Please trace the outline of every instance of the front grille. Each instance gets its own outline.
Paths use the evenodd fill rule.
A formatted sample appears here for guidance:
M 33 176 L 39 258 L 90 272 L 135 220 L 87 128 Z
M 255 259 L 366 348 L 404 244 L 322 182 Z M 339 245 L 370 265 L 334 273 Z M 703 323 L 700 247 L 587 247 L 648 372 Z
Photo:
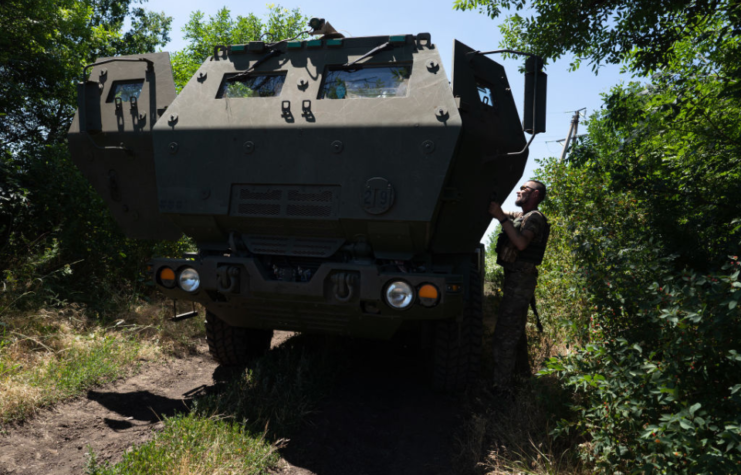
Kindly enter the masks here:
M 346 240 L 339 238 L 290 237 L 281 236 L 243 235 L 243 241 L 250 251 L 255 254 L 264 255 L 275 255 L 317 257 L 327 258 L 333 255 Z
M 280 185 L 262 185 L 234 184 L 232 188 L 230 212 L 230 216 L 249 217 L 274 217 L 308 219 L 336 219 L 338 215 L 340 186 L 326 186 L 308 185 L 302 186 Z
M 278 216 L 280 213 L 280 204 L 248 203 L 240 203 L 238 209 L 240 215 L 267 216 Z
M 301 205 L 289 204 L 287 207 L 287 215 L 293 217 L 309 217 L 313 218 L 322 217 L 330 217 L 332 212 L 332 207 L 327 205 Z
M 239 192 L 240 200 L 258 200 L 262 201 L 267 200 L 280 200 L 282 196 L 282 190 L 272 190 L 260 191 L 252 190 L 248 188 L 241 188 Z
M 324 202 L 331 202 L 333 198 L 333 194 L 331 191 L 303 192 L 296 190 L 290 190 L 288 194 L 288 200 L 293 201 Z

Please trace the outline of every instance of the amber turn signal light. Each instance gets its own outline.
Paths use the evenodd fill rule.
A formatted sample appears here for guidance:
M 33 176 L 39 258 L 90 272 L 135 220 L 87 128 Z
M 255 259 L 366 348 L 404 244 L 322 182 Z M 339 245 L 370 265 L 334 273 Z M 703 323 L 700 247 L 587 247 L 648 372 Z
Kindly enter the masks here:
M 175 273 L 170 267 L 164 267 L 159 270 L 158 280 L 161 285 L 167 288 L 174 288 L 176 283 L 175 278 Z
M 439 299 L 439 294 L 438 290 L 434 285 L 430 284 L 423 284 L 418 290 L 418 295 L 420 304 L 426 307 L 430 307 L 434 306 L 438 303 Z

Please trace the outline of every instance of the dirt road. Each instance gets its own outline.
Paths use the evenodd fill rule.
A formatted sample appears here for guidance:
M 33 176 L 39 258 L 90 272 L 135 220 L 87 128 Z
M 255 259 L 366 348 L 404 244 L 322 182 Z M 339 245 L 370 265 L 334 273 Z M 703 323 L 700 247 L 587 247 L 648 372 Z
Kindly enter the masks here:
M 430 388 L 417 360 L 388 344 L 376 342 L 362 342 L 352 353 L 351 368 L 316 414 L 292 439 L 282 455 L 287 466 L 282 473 L 290 475 L 438 475 L 455 473 L 452 460 L 460 415 L 458 398 L 434 393 Z
M 453 472 L 451 456 L 458 417 L 456 399 L 431 392 L 414 360 L 392 349 L 389 344 L 365 343 L 352 350 L 350 368 L 317 411 L 291 439 L 288 445 L 281 453 L 284 460 L 277 472 L 286 475 L 334 475 L 449 474 Z M 161 418 L 187 409 L 188 400 L 214 386 L 218 366 L 204 353 L 165 364 L 151 364 L 136 376 L 91 391 L 79 398 L 42 412 L 30 421 L 0 436 L 0 474 L 79 474 L 84 472 L 88 445 L 96 452 L 99 461 L 117 462 L 128 448 L 152 438 L 152 431 L 161 427 Z M 284 341 L 289 335 L 280 331 L 274 340 L 274 345 Z
M 117 461 L 125 451 L 134 444 L 143 442 L 151 438 L 152 430 L 161 427 L 161 418 L 187 409 L 186 401 L 201 390 L 212 384 L 212 376 L 216 365 L 208 355 L 201 354 L 185 359 L 177 359 L 165 364 L 151 364 L 137 375 L 88 392 L 84 396 L 42 412 L 30 421 L 9 431 L 7 435 L 0 436 L 0 474 L 42 474 L 55 475 L 84 473 L 87 447 L 92 447 L 101 460 Z

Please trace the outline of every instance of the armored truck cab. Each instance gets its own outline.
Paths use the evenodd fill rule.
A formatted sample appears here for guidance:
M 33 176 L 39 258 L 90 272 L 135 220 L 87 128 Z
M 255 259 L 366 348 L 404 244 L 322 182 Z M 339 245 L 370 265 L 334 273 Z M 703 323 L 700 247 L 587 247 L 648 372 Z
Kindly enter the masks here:
M 168 297 L 201 303 L 205 308 L 210 351 L 221 364 L 239 364 L 268 348 L 273 329 L 390 339 L 402 328 L 421 328 L 433 353 L 435 385 L 442 389 L 459 389 L 476 370 L 481 346 L 482 247 L 479 243 L 491 219 L 487 211 L 490 198 L 504 199 L 520 179 L 527 159 L 526 140 L 503 67 L 456 40 L 451 84 L 429 34 L 347 38 L 329 35 L 319 39 L 218 46 L 176 97 L 168 54 L 160 53 L 98 60 L 79 90 L 79 109 L 68 136 L 73 159 L 108 203 L 123 232 L 134 238 L 174 239 L 185 233 L 197 243 L 198 252 L 180 259 L 153 259 L 151 278 Z M 545 86 L 545 76 L 535 67 L 530 73 Z M 541 98 L 530 97 L 530 105 L 545 106 Z

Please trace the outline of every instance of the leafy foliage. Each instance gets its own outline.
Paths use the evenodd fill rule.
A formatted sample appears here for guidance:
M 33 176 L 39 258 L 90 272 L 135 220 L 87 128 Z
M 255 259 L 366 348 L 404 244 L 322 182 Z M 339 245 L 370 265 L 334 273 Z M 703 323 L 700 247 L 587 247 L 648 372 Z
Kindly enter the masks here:
M 589 121 L 589 137 L 577 147 L 566 164 L 548 161 L 541 171 L 553 191 L 545 212 L 559 217 L 570 233 L 559 236 L 569 244 L 576 273 L 563 276 L 581 289 L 591 311 L 570 316 L 573 340 L 582 344 L 576 352 L 551 361 L 547 372 L 556 373 L 578 393 L 579 422 L 563 422 L 561 430 L 577 429 L 592 436 L 585 456 L 605 470 L 623 469 L 651 473 L 731 473 L 741 460 L 736 447 L 741 439 L 737 381 L 741 317 L 736 306 L 741 296 L 738 280 L 739 220 L 741 198 L 738 130 L 740 107 L 733 95 L 737 80 L 727 72 L 735 67 L 724 63 L 738 47 L 737 40 L 723 43 L 724 50 L 716 52 L 718 23 L 709 22 L 707 31 L 675 44 L 675 57 L 647 84 L 634 83 L 614 88 L 605 99 L 605 108 Z M 713 57 L 713 61 L 698 61 L 698 57 Z
M 557 234 L 554 250 L 561 260 L 571 254 L 572 264 L 562 278 L 588 302 L 589 312 L 565 312 L 562 318 L 572 324 L 572 340 L 580 346 L 572 353 L 550 361 L 548 372 L 558 374 L 578 395 L 579 422 L 563 422 L 561 430 L 579 430 L 592 437 L 584 456 L 607 471 L 620 468 L 648 473 L 731 473 L 741 460 L 737 446 L 741 440 L 738 391 L 739 361 L 735 359 L 741 340 L 741 318 L 736 305 L 741 296 L 737 257 L 741 242 L 739 220 L 741 196 L 738 131 L 740 106 L 732 97 L 736 79 L 723 73 L 733 67 L 722 62 L 734 54 L 723 54 L 709 65 L 696 60 L 718 38 L 710 26 L 706 32 L 675 45 L 676 57 L 648 84 L 634 83 L 614 88 L 605 99 L 605 108 L 588 123 L 589 138 L 579 144 L 565 164 L 547 160 L 540 172 L 552 191 L 545 213 L 566 224 L 567 234 Z M 737 41 L 723 44 L 726 49 L 738 48 Z
M 180 91 L 195 73 L 206 58 L 213 54 L 215 45 L 245 44 L 251 41 L 259 41 L 274 42 L 295 37 L 302 38 L 306 36 L 301 34 L 308 22 L 308 18 L 302 14 L 299 9 L 287 10 L 278 5 L 269 5 L 268 19 L 264 20 L 251 13 L 247 17 L 239 16 L 233 19 L 229 9 L 225 7 L 219 10 L 216 15 L 205 20 L 205 15 L 200 11 L 193 12 L 183 30 L 184 38 L 190 42 L 185 48 L 172 55 L 173 70 L 177 90 Z
M 131 1 L 10 0 L 0 5 L 0 26 L 3 32 L 0 51 L 0 152 L 0 261 L 3 277 L 0 312 L 11 306 L 61 302 L 73 298 L 94 303 L 110 290 L 130 286 L 136 282 L 140 265 L 160 246 L 160 251 L 175 252 L 153 243 L 138 243 L 125 239 L 112 220 L 106 207 L 71 162 L 66 144 L 66 134 L 76 109 L 76 83 L 84 66 L 103 56 L 151 51 L 168 41 L 170 17 L 131 7 Z M 131 27 L 123 32 L 124 21 L 128 19 Z
M 644 80 L 614 87 L 605 97 L 604 108 L 588 120 L 588 138 L 580 141 L 564 164 L 550 158 L 541 164 L 540 178 L 549 185 L 550 197 L 542 207 L 554 226 L 541 274 L 538 301 L 569 330 L 570 351 L 549 361 L 545 373 L 555 374 L 575 395 L 573 407 L 579 419 L 562 421 L 557 431 L 582 433 L 590 441 L 580 446 L 582 456 L 604 473 L 736 473 L 741 462 L 741 388 L 739 384 L 741 341 L 741 283 L 738 257 L 741 246 L 741 107 L 739 9 L 737 2 L 476 2 L 460 2 L 458 8 L 481 7 L 495 17 L 505 7 L 532 8 L 536 15 L 526 20 L 515 13 L 504 22 L 505 46 L 528 49 L 553 60 L 568 52 L 576 55 L 575 68 L 586 58 L 595 68 L 604 63 L 620 63 Z
M 602 64 L 617 64 L 629 62 L 632 70 L 643 75 L 659 69 L 673 59 L 675 45 L 690 36 L 705 29 L 708 21 L 721 17 L 725 19 L 719 42 L 731 41 L 738 36 L 741 12 L 737 3 L 732 0 L 674 0 L 659 2 L 648 0 L 629 1 L 619 0 L 568 0 L 564 1 L 536 0 L 454 0 L 455 8 L 462 10 L 478 9 L 492 18 L 498 18 L 504 10 L 514 10 L 499 27 L 504 39 L 503 46 L 515 49 L 524 49 L 542 56 L 547 60 L 557 60 L 567 53 L 572 53 L 575 57 L 572 67 L 577 68 L 586 59 L 596 72 Z M 530 13 L 529 17 L 519 12 Z
M 582 455 L 608 472 L 617 467 L 649 473 L 695 473 L 703 467 L 709 473 L 729 473 L 739 459 L 737 453 L 727 453 L 738 442 L 739 406 L 734 392 L 740 363 L 734 359 L 741 339 L 740 319 L 736 301 L 741 299 L 738 258 L 716 258 L 727 263 L 715 271 L 704 273 L 678 268 L 678 258 L 667 254 L 667 243 L 658 239 L 652 213 L 628 191 L 619 195 L 609 195 L 599 171 L 590 165 L 560 164 L 550 160 L 540 172 L 552 180 L 551 197 L 545 213 L 564 217 L 569 233 L 554 235 L 547 266 L 570 261 L 562 274 L 547 272 L 540 278 L 550 278 L 541 291 L 560 286 L 571 293 L 567 299 L 588 304 L 570 308 L 563 306 L 563 296 L 546 294 L 545 306 L 560 308 L 562 324 L 569 325 L 575 351 L 551 360 L 545 373 L 555 373 L 578 394 L 574 408 L 581 416 L 575 421 L 562 421 L 560 431 L 578 430 L 592 438 Z
M 108 209 L 71 162 L 66 144 L 66 134 L 76 109 L 75 81 L 79 80 L 83 66 L 101 57 L 152 52 L 169 41 L 171 18 L 164 14 L 147 11 L 130 0 L 61 0 L 10 0 L 0 5 L 0 25 L 3 31 L 0 53 L 0 173 L 0 268 L 3 274 L 3 292 L 0 296 L 0 315 L 9 308 L 63 302 L 72 299 L 101 306 L 111 290 L 135 291 L 141 288 L 139 274 L 142 264 L 153 255 L 178 255 L 189 246 L 187 240 L 172 244 L 127 240 L 110 216 Z M 233 20 L 226 8 L 206 22 L 200 12 L 195 12 L 185 29 L 190 45 L 173 56 L 175 76 L 180 87 L 184 85 L 215 45 L 241 43 L 262 38 L 271 41 L 297 35 L 306 20 L 299 12 L 272 7 L 265 21 L 251 15 Z

